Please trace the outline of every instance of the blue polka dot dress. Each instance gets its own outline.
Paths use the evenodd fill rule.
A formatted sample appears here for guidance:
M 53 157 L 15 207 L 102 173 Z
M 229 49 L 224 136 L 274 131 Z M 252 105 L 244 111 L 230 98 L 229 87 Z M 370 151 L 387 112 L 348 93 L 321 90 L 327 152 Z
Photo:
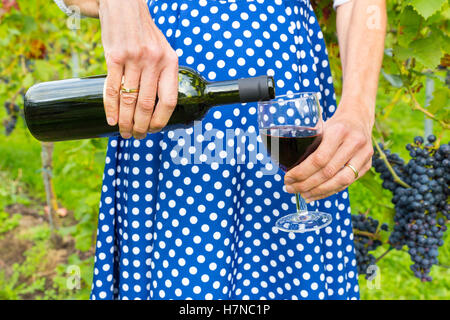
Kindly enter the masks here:
M 272 175 L 263 174 L 262 170 L 270 159 L 258 152 L 256 163 L 248 160 L 248 153 L 259 148 L 249 136 L 258 136 L 256 102 L 213 107 L 201 122 L 192 127 L 149 134 L 144 140 L 109 138 L 99 213 L 94 275 L 90 299 L 358 299 L 359 295 L 348 192 L 345 190 L 326 199 L 310 203 L 308 207 L 332 213 L 333 221 L 329 226 L 319 231 L 296 234 L 279 231 L 273 226 L 277 218 L 296 211 L 294 195 L 286 193 L 281 169 Z M 148 3 L 151 16 L 179 56 L 179 64 L 193 68 L 210 81 L 220 81 L 268 74 L 275 77 L 277 95 L 301 91 L 318 91 L 325 120 L 337 109 L 324 39 L 309 0 L 179 0 L 175 1 L 153 0 Z M 228 158 L 232 161 L 207 161 L 214 151 L 218 160 Z M 184 144 L 190 144 L 181 158 L 178 151 Z M 224 143 L 221 150 L 216 150 L 218 142 Z

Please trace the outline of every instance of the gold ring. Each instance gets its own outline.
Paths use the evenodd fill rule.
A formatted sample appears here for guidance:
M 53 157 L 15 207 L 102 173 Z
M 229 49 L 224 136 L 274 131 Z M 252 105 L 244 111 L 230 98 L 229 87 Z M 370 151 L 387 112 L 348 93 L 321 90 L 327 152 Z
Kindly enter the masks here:
M 345 163 L 345 166 L 350 168 L 354 173 L 355 175 L 355 179 L 357 179 L 359 175 L 359 173 L 357 169 L 353 166 L 351 164 L 347 163 L 346 165 Z
M 121 92 L 126 93 L 138 93 L 139 91 L 138 87 L 137 89 L 133 89 L 125 88 L 122 84 L 121 88 Z

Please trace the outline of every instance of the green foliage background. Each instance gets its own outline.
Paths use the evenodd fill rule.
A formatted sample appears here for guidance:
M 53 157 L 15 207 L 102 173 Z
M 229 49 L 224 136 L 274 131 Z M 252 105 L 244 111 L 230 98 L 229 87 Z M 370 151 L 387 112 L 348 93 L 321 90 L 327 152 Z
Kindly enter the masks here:
M 435 121 L 435 133 L 444 143 L 449 141 L 448 127 L 449 97 L 448 79 L 449 51 L 450 44 L 448 23 L 450 15 L 449 2 L 444 0 L 389 0 L 388 5 L 389 22 L 385 54 L 378 95 L 376 137 L 390 143 L 393 150 L 408 159 L 404 145 L 417 135 L 423 135 L 424 112 Z M 65 223 L 57 232 L 60 237 L 74 239 L 75 251 L 54 269 L 51 282 L 42 270 L 50 258 L 48 253 L 54 246 L 49 225 L 45 223 L 28 229 L 20 237 L 34 244 L 23 253 L 25 261 L 15 265 L 8 274 L 0 268 L 0 299 L 88 299 L 91 286 L 96 227 L 106 144 L 105 138 L 56 143 L 54 153 L 54 168 L 53 175 L 56 194 L 61 205 L 73 213 L 73 223 Z M 65 16 L 51 0 L 17 1 L 19 10 L 9 7 L 14 0 L 4 0 L 0 6 L 0 107 L 7 101 L 23 106 L 22 95 L 25 89 L 38 82 L 72 77 L 72 52 L 77 52 L 81 65 L 80 76 L 106 73 L 101 42 L 99 21 L 92 19 L 82 19 L 79 30 L 75 32 L 67 27 Z M 27 131 L 23 119 L 19 116 L 17 126 L 11 135 L 0 134 L 0 238 L 9 231 L 18 229 L 23 218 L 20 212 L 11 215 L 5 211 L 8 206 L 17 203 L 27 207 L 40 207 L 39 214 L 45 217 L 42 205 L 45 201 L 45 192 L 42 181 L 40 156 L 41 146 Z M 421 283 L 409 269 L 410 261 L 407 252 L 392 251 L 380 261 L 381 285 L 380 289 L 369 289 L 364 278 L 360 277 L 361 295 L 363 299 L 448 299 L 450 295 L 450 253 L 448 240 L 440 250 L 439 260 L 443 266 L 432 267 L 432 283 Z M 354 213 L 370 210 L 370 215 L 393 226 L 393 210 L 390 193 L 382 189 L 379 177 L 372 171 L 350 187 L 352 209 Z M 311 1 L 324 32 L 338 97 L 341 89 L 341 73 L 335 27 L 335 14 L 331 8 L 331 1 Z M 79 265 L 82 280 L 81 289 L 67 290 L 68 265 Z M 433 99 L 426 109 L 424 87 L 427 76 L 433 79 L 435 88 Z M 0 116 L 6 124 L 12 118 L 2 106 Z M 388 247 L 384 246 L 373 254 L 378 256 Z

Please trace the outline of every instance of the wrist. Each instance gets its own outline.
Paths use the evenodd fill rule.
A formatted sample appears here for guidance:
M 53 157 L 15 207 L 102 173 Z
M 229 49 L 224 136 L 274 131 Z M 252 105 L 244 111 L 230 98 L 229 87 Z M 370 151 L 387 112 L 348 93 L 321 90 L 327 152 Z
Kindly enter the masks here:
M 357 114 L 365 124 L 368 124 L 371 131 L 374 124 L 375 118 L 375 112 L 376 100 L 378 84 L 378 80 L 372 79 L 371 75 L 364 75 L 357 72 L 350 72 L 343 80 L 343 84 L 341 100 L 339 106 L 345 113 L 346 111 Z
M 347 117 L 356 117 L 371 131 L 374 125 L 375 119 L 375 99 L 372 99 L 366 95 L 360 94 L 347 94 L 346 95 L 344 91 L 339 104 L 336 113 L 343 114 Z

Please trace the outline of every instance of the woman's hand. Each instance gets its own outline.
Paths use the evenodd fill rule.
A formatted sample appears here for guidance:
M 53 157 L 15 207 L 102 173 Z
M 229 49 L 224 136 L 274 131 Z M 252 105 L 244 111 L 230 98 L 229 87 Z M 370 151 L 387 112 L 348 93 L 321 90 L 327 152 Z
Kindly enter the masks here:
M 108 125 L 114 125 L 119 124 L 120 133 L 123 138 L 129 138 L 133 135 L 137 139 L 145 138 L 148 132 L 156 132 L 162 129 L 167 123 L 177 103 L 178 93 L 178 56 L 154 22 L 144 1 L 140 0 L 99 0 L 99 14 L 102 30 L 102 39 L 108 72 L 105 87 L 104 104 Z M 122 78 L 124 88 L 140 90 L 135 93 L 127 93 L 121 92 Z M 156 95 L 158 98 L 158 102 L 155 108 Z
M 339 6 L 337 12 L 337 27 L 343 73 L 343 81 L 342 98 L 338 109 L 331 119 L 326 122 L 322 140 L 317 150 L 298 166 L 287 172 L 285 176 L 286 190 L 291 193 L 298 192 L 308 201 L 324 198 L 344 189 L 356 180 L 355 173 L 346 164 L 353 166 L 359 173 L 359 178 L 370 169 L 373 151 L 371 135 L 374 119 L 378 79 L 383 57 L 387 20 L 385 0 L 368 0 L 366 1 L 351 1 Z
M 349 102 L 342 101 L 334 116 L 325 123 L 322 140 L 317 150 L 299 165 L 295 167 L 286 173 L 285 178 L 286 190 L 290 193 L 299 192 L 307 202 L 327 197 L 344 189 L 356 180 L 355 174 L 351 168 L 344 166 L 348 163 L 352 165 L 359 173 L 359 178 L 363 175 L 370 169 L 372 162 L 373 149 L 371 135 L 373 123 L 373 119 L 362 118 L 362 114 L 351 110 L 357 110 L 357 108 L 349 108 L 343 105 L 348 103 L 357 106 L 358 102 L 355 101 Z

